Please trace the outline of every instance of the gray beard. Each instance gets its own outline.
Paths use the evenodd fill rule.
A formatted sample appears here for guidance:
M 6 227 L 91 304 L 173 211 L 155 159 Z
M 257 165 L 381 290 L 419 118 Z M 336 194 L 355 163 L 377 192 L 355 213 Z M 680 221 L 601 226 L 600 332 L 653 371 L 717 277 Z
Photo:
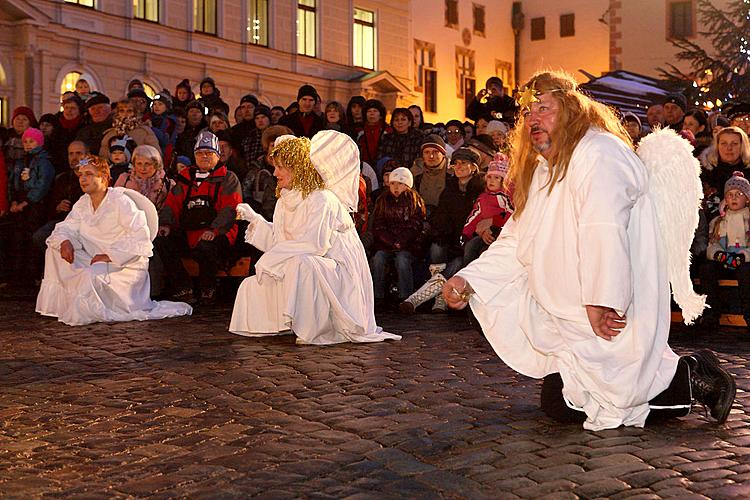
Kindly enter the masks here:
M 549 140 L 542 144 L 534 144 L 533 147 L 534 150 L 539 153 L 542 153 L 549 150 L 551 147 L 551 140 L 550 142 Z

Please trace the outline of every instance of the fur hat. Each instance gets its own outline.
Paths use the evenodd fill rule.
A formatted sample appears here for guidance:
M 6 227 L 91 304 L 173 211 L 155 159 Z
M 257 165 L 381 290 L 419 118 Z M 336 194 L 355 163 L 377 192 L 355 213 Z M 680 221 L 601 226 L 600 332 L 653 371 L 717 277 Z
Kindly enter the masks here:
M 306 84 L 300 87 L 298 91 L 297 98 L 298 102 L 302 97 L 307 96 L 311 97 L 316 100 L 320 97 L 319 96 L 315 88 L 312 85 Z
M 96 105 L 101 104 L 110 104 L 110 99 L 104 94 L 100 92 L 94 91 L 89 94 L 89 98 L 86 100 L 85 106 L 87 110 Z
M 27 137 L 32 139 L 36 142 L 38 146 L 44 146 L 44 136 L 42 132 L 38 128 L 30 127 L 25 130 L 22 136 L 22 139 L 26 139 Z
M 735 171 L 730 179 L 726 181 L 724 188 L 725 196 L 728 191 L 733 190 L 738 190 L 744 194 L 749 201 L 750 199 L 750 182 L 746 179 L 741 171 Z
M 493 160 L 489 162 L 487 170 L 487 174 L 492 173 L 499 173 L 505 179 L 507 175 L 509 170 L 509 160 L 507 156 L 503 153 L 496 153 L 493 158 Z
M 389 182 L 400 182 L 406 185 L 410 188 L 414 187 L 413 186 L 413 176 L 410 170 L 404 167 L 399 167 L 390 172 L 389 177 Z
M 430 147 L 437 149 L 445 155 L 446 153 L 446 146 L 445 142 L 439 135 L 435 134 L 430 134 L 423 139 L 420 150 L 422 152 L 425 148 Z
M 203 130 L 198 136 L 195 143 L 194 150 L 196 152 L 200 150 L 208 150 L 213 152 L 220 156 L 221 154 L 219 145 L 219 141 L 216 135 L 209 131 Z

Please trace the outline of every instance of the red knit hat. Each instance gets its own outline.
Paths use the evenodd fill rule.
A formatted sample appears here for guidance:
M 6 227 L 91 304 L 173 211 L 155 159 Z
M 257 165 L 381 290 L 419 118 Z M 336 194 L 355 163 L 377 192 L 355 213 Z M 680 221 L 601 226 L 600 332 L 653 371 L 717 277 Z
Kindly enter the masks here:
M 36 119 L 35 115 L 32 109 L 28 107 L 24 106 L 20 106 L 15 108 L 12 114 L 12 118 L 11 123 L 18 115 L 23 115 L 27 117 L 30 122 L 30 126 L 36 128 L 38 127 L 38 123 Z

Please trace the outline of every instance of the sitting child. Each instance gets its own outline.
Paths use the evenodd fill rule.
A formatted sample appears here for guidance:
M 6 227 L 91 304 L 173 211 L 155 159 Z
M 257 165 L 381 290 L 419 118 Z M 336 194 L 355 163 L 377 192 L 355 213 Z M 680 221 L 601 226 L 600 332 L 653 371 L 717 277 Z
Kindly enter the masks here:
M 480 256 L 499 235 L 502 228 L 514 211 L 510 196 L 504 185 L 504 181 L 509 169 L 508 157 L 502 153 L 495 153 L 493 160 L 489 163 L 487 172 L 484 177 L 485 181 L 485 191 L 479 195 L 463 229 L 462 238 L 464 242 L 464 267 Z
M 714 327 L 718 325 L 720 314 L 720 303 L 718 289 L 718 281 L 721 268 L 731 271 L 737 279 L 742 312 L 746 322 L 750 325 L 750 261 L 750 209 L 748 205 L 750 198 L 750 182 L 737 170 L 725 184 L 723 206 L 724 210 L 711 221 L 709 228 L 709 242 L 706 254 L 707 260 L 701 265 L 700 272 L 701 286 L 707 298 L 710 308 L 705 311 L 701 320 L 703 326 Z
M 374 295 L 376 307 L 382 307 L 385 297 L 387 283 L 385 271 L 387 262 L 394 260 L 398 278 L 398 294 L 402 301 L 412 293 L 414 287 L 412 265 L 421 248 L 420 239 L 422 234 L 425 215 L 425 205 L 420 195 L 413 188 L 413 176 L 407 168 L 399 167 L 390 172 L 388 190 L 380 195 L 375 205 L 371 222 L 374 239 L 373 246 L 375 253 L 370 261 L 371 270 L 373 277 Z
M 121 174 L 129 172 L 132 168 L 131 161 L 131 151 L 128 142 L 128 137 L 122 138 L 114 138 L 110 141 L 109 148 L 109 163 L 112 179 L 118 179 Z

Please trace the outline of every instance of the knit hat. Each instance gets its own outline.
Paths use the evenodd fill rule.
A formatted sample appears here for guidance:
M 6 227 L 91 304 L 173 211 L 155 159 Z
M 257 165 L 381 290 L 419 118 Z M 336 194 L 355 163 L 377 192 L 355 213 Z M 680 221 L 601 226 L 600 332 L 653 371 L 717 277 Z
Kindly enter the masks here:
M 109 98 L 104 94 L 100 92 L 94 91 L 89 94 L 89 97 L 86 102 L 85 106 L 87 110 L 96 105 L 105 104 L 109 105 L 111 102 Z
M 188 166 L 190 166 L 192 162 L 191 161 L 189 157 L 182 155 L 178 156 L 177 156 L 175 160 L 175 164 L 182 164 Z
M 410 170 L 404 167 L 399 167 L 390 172 L 389 177 L 389 182 L 400 182 L 406 185 L 410 188 L 414 187 L 413 186 L 413 176 Z
M 132 90 L 134 88 L 143 88 L 143 82 L 139 79 L 132 79 L 128 84 L 127 88 L 128 92 Z
M 217 136 L 209 131 L 205 130 L 200 133 L 196 139 L 194 150 L 196 152 L 200 150 L 206 150 L 213 151 L 218 155 L 222 154 L 220 152 L 219 142 Z
M 683 112 L 687 110 L 687 100 L 684 94 L 674 92 L 676 93 L 671 93 L 666 95 L 664 102 L 664 104 L 670 103 L 675 104 L 681 108 Z
M 637 124 L 640 130 L 641 126 L 642 128 L 642 123 L 639 117 L 635 114 L 631 112 L 625 112 L 622 116 L 622 120 L 621 118 L 622 123 L 628 122 L 632 122 Z
M 115 138 L 111 141 L 109 146 L 110 152 L 115 151 L 123 151 L 126 157 L 127 163 L 130 163 L 132 153 L 129 146 L 130 138 L 129 136 L 125 136 L 121 138 Z
M 197 100 L 193 100 L 186 105 L 185 108 L 186 114 L 190 109 L 194 108 L 199 110 L 203 115 L 207 115 L 207 109 L 202 102 Z
M 487 134 L 491 134 L 494 132 L 500 132 L 504 134 L 508 134 L 508 126 L 504 122 L 497 120 L 491 120 L 487 125 L 485 133 Z
M 172 97 L 166 89 L 161 90 L 163 91 L 154 96 L 152 103 L 156 101 L 162 102 L 166 107 L 169 112 L 172 107 Z
M 298 102 L 302 97 L 307 96 L 311 97 L 316 100 L 319 96 L 315 88 L 312 85 L 306 84 L 300 87 L 298 91 L 297 98 Z
M 254 113 L 254 117 L 260 115 L 264 115 L 271 119 L 271 110 L 268 106 L 262 105 L 256 105 L 256 107 Z
M 455 163 L 459 160 L 463 160 L 467 161 L 471 163 L 477 167 L 480 161 L 479 155 L 467 147 L 461 147 L 453 152 L 451 156 L 451 164 Z
M 22 136 L 22 140 L 27 138 L 31 138 L 36 142 L 38 146 L 44 146 L 44 137 L 42 132 L 38 128 L 30 127 L 25 130 Z
M 735 171 L 730 179 L 726 181 L 724 188 L 724 193 L 734 189 L 738 190 L 744 194 L 749 201 L 750 199 L 750 182 L 746 179 L 741 171 Z
M 445 142 L 439 135 L 435 134 L 431 134 L 424 138 L 422 142 L 420 150 L 423 151 L 425 148 L 430 147 L 437 149 L 445 155 L 446 153 L 446 147 Z
M 59 121 L 55 114 L 50 113 L 46 113 L 41 116 L 39 120 L 39 124 L 44 123 L 49 123 L 53 125 L 54 127 L 58 127 L 59 125 Z
M 259 102 L 256 96 L 252 94 L 247 94 L 242 97 L 240 101 L 240 105 L 247 102 L 251 103 L 255 106 L 258 106 Z
M 487 173 L 498 173 L 504 178 L 506 178 L 509 170 L 509 160 L 507 156 L 503 153 L 496 153 L 493 158 L 494 159 L 488 163 Z
M 28 107 L 24 106 L 20 106 L 15 108 L 12 114 L 12 118 L 11 123 L 18 115 L 23 115 L 27 117 L 30 122 L 30 126 L 35 128 L 38 127 L 38 123 L 32 109 Z

